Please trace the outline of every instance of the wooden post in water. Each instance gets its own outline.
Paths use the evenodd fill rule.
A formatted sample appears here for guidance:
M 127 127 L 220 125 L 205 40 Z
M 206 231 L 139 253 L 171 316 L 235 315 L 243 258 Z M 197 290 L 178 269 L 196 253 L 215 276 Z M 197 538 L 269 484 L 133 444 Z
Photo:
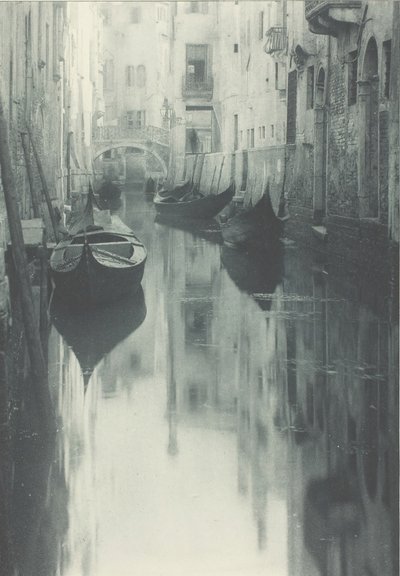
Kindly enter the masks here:
M 193 188 L 195 174 L 197 163 L 198 158 L 198 154 L 196 154 L 195 157 L 193 169 L 191 180 L 191 184 Z
M 68 132 L 67 141 L 66 163 L 67 169 L 67 199 L 69 200 L 71 197 L 71 140 L 73 135 L 72 131 Z
M 35 316 L 33 304 L 32 293 L 25 250 L 22 226 L 19 213 L 8 139 L 8 124 L 4 112 L 3 104 L 0 96 L 0 158 L 1 174 L 11 240 L 11 248 L 20 295 L 25 333 L 33 377 L 33 382 L 38 403 L 38 409 L 42 415 L 49 415 L 51 408 L 51 402 L 47 382 L 47 372 L 40 340 L 40 335 Z
M 32 148 L 37 165 L 42 185 L 43 191 L 46 201 L 53 230 L 54 236 L 57 243 L 58 241 L 58 229 L 53 208 L 51 201 L 50 195 L 42 164 L 33 138 L 31 130 L 28 127 L 28 132 L 31 143 L 32 144 Z
M 20 132 L 21 138 L 23 151 L 30 189 L 32 204 L 34 218 L 41 218 L 41 202 L 39 197 L 38 197 L 34 183 L 33 171 L 31 162 L 30 155 L 27 138 L 28 134 L 25 132 Z
M 38 249 L 38 254 L 40 262 L 40 332 L 43 354 L 46 362 L 47 362 L 48 334 L 48 265 L 46 235 L 46 230 L 43 229 L 42 244 Z
M 209 193 L 212 194 L 212 192 L 214 181 L 215 176 L 217 167 L 215 164 L 212 178 L 210 185 L 210 188 Z
M 223 156 L 222 159 L 220 167 L 219 175 L 218 180 L 216 192 L 218 195 L 219 190 L 220 180 L 221 180 L 222 172 L 225 160 L 225 156 Z

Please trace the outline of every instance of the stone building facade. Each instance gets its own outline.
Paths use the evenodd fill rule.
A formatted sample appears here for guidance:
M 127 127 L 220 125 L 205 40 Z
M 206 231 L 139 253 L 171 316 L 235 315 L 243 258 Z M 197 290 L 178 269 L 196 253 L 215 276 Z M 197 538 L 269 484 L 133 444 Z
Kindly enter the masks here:
M 208 44 L 212 53 L 212 90 L 205 101 L 194 103 L 211 109 L 219 133 L 211 148 L 191 149 L 183 135 L 190 128 L 185 115 L 193 105 L 181 97 L 175 80 L 173 103 L 186 126 L 180 126 L 181 138 L 177 140 L 177 157 L 185 157 L 185 169 L 181 160 L 175 176 L 186 179 L 194 169 L 201 187 L 212 188 L 213 176 L 224 160 L 221 186 L 234 177 L 238 194 L 246 203 L 255 204 L 268 183 L 274 210 L 291 214 L 285 230 L 288 236 L 347 259 L 367 264 L 383 262 L 380 256 L 398 243 L 399 152 L 398 3 L 391 0 L 375 1 L 260 1 L 250 2 L 233 1 L 215 4 L 210 8 L 207 3 L 192 2 L 180 3 L 174 18 L 172 50 L 176 73 L 190 42 Z M 196 154 L 204 157 L 194 167 Z M 213 15 L 212 23 L 206 19 L 211 10 Z
M 168 119 L 163 119 L 161 112 L 163 108 L 168 109 L 168 93 L 170 82 L 170 58 L 171 12 L 173 8 L 168 2 L 103 2 L 101 6 L 103 21 L 103 61 L 105 114 L 101 122 L 97 137 L 104 140 L 125 142 L 125 146 L 112 147 L 100 156 L 94 167 L 101 172 L 110 174 L 114 179 L 126 179 L 130 181 L 141 181 L 146 174 L 157 173 L 160 169 L 159 161 L 145 148 L 146 139 L 151 137 L 150 131 L 168 130 Z
M 91 168 L 91 147 L 92 125 L 101 110 L 102 88 L 100 62 L 101 29 L 99 25 L 98 13 L 96 4 L 48 2 L 7 2 L 0 5 L 1 38 L 0 43 L 0 86 L 2 102 L 9 122 L 10 147 L 16 185 L 19 196 L 20 214 L 23 219 L 30 219 L 33 215 L 30 189 L 20 135 L 30 129 L 41 160 L 53 203 L 62 206 L 74 191 L 80 191 L 87 181 Z M 33 167 L 34 185 L 40 195 L 42 188 L 30 145 L 28 144 L 30 157 Z M 5 218 L 4 195 L 0 194 L 1 214 Z M 45 208 L 43 214 L 45 221 L 49 218 Z

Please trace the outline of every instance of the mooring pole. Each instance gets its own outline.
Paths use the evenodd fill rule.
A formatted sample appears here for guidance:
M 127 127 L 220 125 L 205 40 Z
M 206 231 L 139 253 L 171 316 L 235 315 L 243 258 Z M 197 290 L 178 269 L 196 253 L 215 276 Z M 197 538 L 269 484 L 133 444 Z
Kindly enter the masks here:
M 0 156 L 1 176 L 7 213 L 11 242 L 11 248 L 20 295 L 24 324 L 24 328 L 33 377 L 33 383 L 38 402 L 38 408 L 42 414 L 49 415 L 51 408 L 51 402 L 47 382 L 47 371 L 42 350 L 39 331 L 34 311 L 31 287 L 25 250 L 22 226 L 18 209 L 17 198 L 8 139 L 8 125 L 5 115 L 2 100 L 0 96 Z
M 37 166 L 42 185 L 43 192 L 45 197 L 52 226 L 54 235 L 56 242 L 58 242 L 58 230 L 53 207 L 52 205 L 49 191 L 42 164 L 33 138 L 31 130 L 28 127 L 28 132 Z
M 222 172 L 225 160 L 225 156 L 223 156 L 220 167 L 219 175 L 218 180 L 216 192 L 218 195 L 219 190 L 220 180 L 221 180 Z
M 46 230 L 43 229 L 42 244 L 38 249 L 40 265 L 40 334 L 43 353 L 46 363 L 48 355 L 47 351 L 48 345 L 48 329 L 49 325 L 48 314 L 48 265 L 46 236 Z
M 212 190 L 214 182 L 214 181 L 217 167 L 215 164 L 212 178 L 210 185 L 210 188 L 209 193 L 212 194 Z
M 21 137 L 22 145 L 25 161 L 31 195 L 33 212 L 34 218 L 41 218 L 41 202 L 37 194 L 34 182 L 33 172 L 27 138 L 28 134 L 25 132 L 20 132 Z
M 67 171 L 67 196 L 68 200 L 70 199 L 71 195 L 71 141 L 73 133 L 72 131 L 68 132 L 67 141 L 66 161 Z

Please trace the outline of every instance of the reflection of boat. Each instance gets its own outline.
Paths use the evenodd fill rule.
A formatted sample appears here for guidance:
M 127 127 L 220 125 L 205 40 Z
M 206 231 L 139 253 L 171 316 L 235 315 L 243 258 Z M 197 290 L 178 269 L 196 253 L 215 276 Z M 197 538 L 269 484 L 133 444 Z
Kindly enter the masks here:
M 96 365 L 110 352 L 140 326 L 146 317 L 146 309 L 143 291 L 141 287 L 134 297 L 128 296 L 111 305 L 93 310 L 84 310 L 72 308 L 59 298 L 55 297 L 51 306 L 51 320 L 56 329 L 72 349 L 80 364 L 86 386 Z
M 100 198 L 96 199 L 99 206 L 102 210 L 106 210 L 115 211 L 119 210 L 123 204 L 122 200 L 120 197 L 116 198 L 107 199 L 99 197 Z
M 268 310 L 271 305 L 271 297 L 277 286 L 281 281 L 283 263 L 281 250 L 279 246 L 277 250 L 261 251 L 247 251 L 241 250 L 223 245 L 221 252 L 221 260 L 230 277 L 242 292 L 249 293 L 263 310 Z
M 178 200 L 175 196 L 163 196 L 157 192 L 153 201 L 155 205 L 156 209 L 159 214 L 174 215 L 187 218 L 200 219 L 207 219 L 215 216 L 230 202 L 234 195 L 234 184 L 231 184 L 227 189 L 220 193 L 215 195 L 214 194 L 204 195 L 204 196 L 197 192 L 192 195 L 192 191 Z
M 234 216 L 222 226 L 222 233 L 224 241 L 227 245 L 234 246 L 239 246 L 252 249 L 264 249 L 272 242 L 277 240 L 283 231 L 283 224 L 285 219 L 277 217 L 273 210 L 267 189 L 266 192 L 255 206 Z
M 108 211 L 98 210 L 95 216 L 93 193 L 90 189 L 86 207 L 83 213 L 72 225 L 69 229 L 70 237 L 60 242 L 53 251 L 50 261 L 50 265 L 57 291 L 63 294 L 66 299 L 78 301 L 84 305 L 99 304 L 120 298 L 123 294 L 131 292 L 138 288 L 142 279 L 146 257 L 146 251 L 143 244 L 123 222 L 115 215 L 111 216 Z
M 178 217 L 164 215 L 158 214 L 155 219 L 155 223 L 189 232 L 197 237 L 203 238 L 213 243 L 222 244 L 222 240 L 220 224 L 217 220 L 213 219 L 202 220 L 198 219 L 182 219 Z

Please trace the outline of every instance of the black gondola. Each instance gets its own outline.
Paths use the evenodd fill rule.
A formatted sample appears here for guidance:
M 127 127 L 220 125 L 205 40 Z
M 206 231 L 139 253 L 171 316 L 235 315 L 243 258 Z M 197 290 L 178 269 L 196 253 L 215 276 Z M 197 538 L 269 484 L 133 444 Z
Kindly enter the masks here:
M 191 191 L 178 200 L 172 196 L 163 197 L 159 194 L 155 195 L 154 202 L 158 214 L 167 215 L 172 215 L 186 218 L 201 219 L 207 219 L 215 217 L 233 198 L 235 191 L 234 183 L 225 190 L 218 194 L 203 195 L 198 192 L 192 193 Z
M 69 227 L 69 237 L 58 243 L 53 252 L 50 259 L 50 266 L 57 292 L 66 299 L 87 306 L 96 305 L 117 300 L 126 293 L 133 292 L 139 288 L 143 276 L 146 257 L 146 251 L 144 245 L 135 235 L 116 215 L 112 215 L 107 211 L 95 210 L 93 193 L 90 188 L 86 207 L 82 215 Z
M 221 226 L 221 230 L 225 245 L 236 247 L 240 247 L 251 250 L 258 249 L 263 250 L 272 243 L 278 240 L 282 234 L 285 221 L 288 217 L 277 217 L 273 210 L 267 189 L 262 197 L 256 205 L 234 216 L 227 222 Z

